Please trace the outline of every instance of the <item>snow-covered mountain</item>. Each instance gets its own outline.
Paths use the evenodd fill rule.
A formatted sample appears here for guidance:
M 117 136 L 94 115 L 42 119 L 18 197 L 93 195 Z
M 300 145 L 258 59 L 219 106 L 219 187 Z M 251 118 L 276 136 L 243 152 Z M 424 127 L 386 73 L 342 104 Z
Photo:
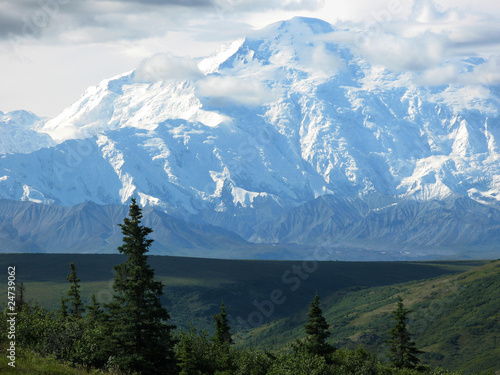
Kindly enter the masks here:
M 90 201 L 100 204 L 124 204 L 134 195 L 140 197 L 141 204 L 154 206 L 175 217 L 222 226 L 254 241 L 298 240 L 301 236 L 274 235 L 276 228 L 293 209 L 325 195 L 333 195 L 339 199 L 361 199 L 368 206 L 363 215 L 411 200 L 422 202 L 468 199 L 495 209 L 500 206 L 500 148 L 499 87 L 461 84 L 419 86 L 411 74 L 394 72 L 372 64 L 349 44 L 332 41 L 340 30 L 318 19 L 296 18 L 271 25 L 250 38 L 237 40 L 197 63 L 167 55 L 153 56 L 135 70 L 104 81 L 86 91 L 79 100 L 55 118 L 29 130 L 48 133 L 57 143 L 56 147 L 39 140 L 40 151 L 34 147 L 11 151 L 0 159 L 0 198 L 70 206 Z M 460 61 L 466 75 L 483 65 L 484 60 L 467 58 Z M 314 215 L 301 219 L 315 223 Z
M 20 110 L 6 113 L 0 112 L 0 154 L 27 153 L 43 148 L 55 145 L 56 143 L 48 134 L 39 131 L 45 121 L 30 112 Z

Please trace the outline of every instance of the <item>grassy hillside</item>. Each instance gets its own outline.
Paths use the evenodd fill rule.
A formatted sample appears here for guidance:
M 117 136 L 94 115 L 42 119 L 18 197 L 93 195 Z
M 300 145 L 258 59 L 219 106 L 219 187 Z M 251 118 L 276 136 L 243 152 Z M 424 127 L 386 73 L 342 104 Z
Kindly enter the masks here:
M 232 328 L 238 345 L 266 348 L 279 348 L 299 337 L 303 337 L 302 327 L 309 303 L 316 291 L 320 294 L 325 315 L 332 327 L 333 340 L 338 346 L 355 347 L 361 344 L 376 350 L 391 323 L 389 312 L 394 308 L 397 295 L 402 295 L 406 303 L 416 310 L 412 329 L 418 332 L 416 343 L 430 353 L 425 355 L 426 362 L 451 368 L 492 369 L 495 362 L 500 363 L 498 352 L 494 347 L 498 339 L 498 316 L 494 318 L 494 313 L 499 311 L 498 287 L 498 263 L 476 261 L 418 262 L 311 262 L 289 261 L 242 261 L 151 256 L 150 262 L 158 278 L 166 284 L 164 303 L 168 306 L 174 324 L 185 329 L 192 323 L 199 328 L 212 330 L 213 323 L 212 316 L 218 312 L 222 299 L 227 307 Z M 67 277 L 70 261 L 76 263 L 85 301 L 94 293 L 101 302 L 108 302 L 112 294 L 113 265 L 125 260 L 119 255 L 31 254 L 0 254 L 0 267 L 16 266 L 17 280 L 24 282 L 28 299 L 35 299 L 44 307 L 59 308 L 60 299 L 68 289 Z M 2 290 L 0 300 L 6 301 L 6 295 Z M 469 310 L 473 304 L 478 304 L 477 310 Z
M 354 348 L 361 345 L 379 353 L 383 353 L 383 341 L 392 324 L 391 313 L 396 307 L 397 296 L 401 296 L 406 306 L 414 310 L 410 324 L 410 330 L 413 334 L 418 347 L 426 352 L 422 357 L 425 363 L 454 370 L 462 369 L 467 374 L 477 371 L 492 371 L 500 374 L 500 261 L 494 261 L 457 275 L 447 275 L 432 279 L 372 288 L 352 288 L 335 292 L 325 297 L 322 303 L 324 314 L 331 326 L 332 340 L 337 346 Z M 261 347 L 283 347 L 304 335 L 302 327 L 308 309 L 304 308 L 293 316 L 275 321 L 256 330 L 246 332 L 241 336 Z
M 97 370 L 87 371 L 84 369 L 76 368 L 52 358 L 43 357 L 35 353 L 23 351 L 19 353 L 16 359 L 16 367 L 12 367 L 8 365 L 9 360 L 4 355 L 0 356 L 0 374 L 7 375 L 89 375 L 102 375 L 106 373 Z
M 287 261 L 244 261 L 152 256 L 150 261 L 157 277 L 166 284 L 165 300 L 175 324 L 185 328 L 192 322 L 199 327 L 212 329 L 212 315 L 218 312 L 221 301 L 225 302 L 236 329 L 251 327 L 280 318 L 290 316 L 307 305 L 316 291 L 323 297 L 347 288 L 364 288 L 396 284 L 416 280 L 426 279 L 467 270 L 479 262 L 440 262 L 418 263 L 394 262 L 316 262 Z M 100 302 L 108 302 L 112 295 L 113 266 L 125 259 L 118 255 L 35 254 L 0 254 L 0 267 L 6 270 L 9 265 L 17 266 L 17 281 L 24 281 L 28 298 L 36 299 L 43 307 L 58 308 L 62 297 L 68 289 L 67 277 L 70 261 L 76 264 L 79 277 L 82 281 L 82 291 L 84 300 L 95 294 Z M 270 300 L 272 291 L 281 291 L 283 303 L 272 306 L 261 302 Z M 5 291 L 1 291 L 0 298 L 5 300 Z

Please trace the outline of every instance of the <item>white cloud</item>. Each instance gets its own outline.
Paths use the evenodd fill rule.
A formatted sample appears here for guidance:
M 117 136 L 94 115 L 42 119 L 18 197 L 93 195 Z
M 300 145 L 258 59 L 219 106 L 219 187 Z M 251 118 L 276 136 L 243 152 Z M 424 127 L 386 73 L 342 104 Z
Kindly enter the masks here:
M 305 70 L 312 74 L 321 78 L 333 76 L 340 70 L 344 69 L 346 66 L 345 61 L 339 56 L 332 51 L 328 49 L 324 43 L 320 43 L 312 47 L 305 48 L 301 53 L 300 61 L 304 66 Z
M 454 59 L 446 62 L 438 66 L 414 73 L 414 82 L 421 86 L 456 85 L 475 86 L 479 85 L 486 86 L 491 86 L 500 84 L 500 56 L 496 55 L 485 59 L 481 58 L 476 58 L 471 61 L 460 59 Z
M 446 56 L 446 41 L 445 37 L 431 33 L 427 33 L 413 38 L 405 38 L 398 35 L 390 34 L 380 34 L 378 37 L 369 39 L 368 43 L 361 47 L 361 53 L 367 56 L 372 63 L 379 64 L 384 66 L 391 70 L 398 71 L 418 71 L 427 69 L 438 65 L 444 61 Z
M 341 30 L 330 34 L 324 39 L 333 42 L 341 42 L 351 45 L 358 54 L 368 57 L 370 62 L 396 72 L 411 72 L 415 78 L 415 83 L 420 85 L 465 84 L 486 80 L 495 83 L 499 83 L 493 62 L 497 59 L 488 58 L 489 55 L 497 55 L 500 47 L 500 25 L 498 21 L 500 6 L 492 7 L 490 14 L 477 8 L 473 9 L 472 4 L 465 5 L 466 1 L 459 1 L 445 5 L 431 0 L 416 0 L 410 8 L 411 3 L 402 3 L 396 0 L 392 2 L 401 5 L 401 7 L 388 7 L 367 11 L 363 19 L 357 22 L 340 22 L 336 24 Z M 470 73 L 463 59 L 471 56 L 486 57 L 490 63 L 476 68 Z
M 242 78 L 218 76 L 210 76 L 205 79 L 197 81 L 197 91 L 203 102 L 210 105 L 223 106 L 234 103 L 249 106 L 258 106 L 266 104 L 272 101 L 274 97 L 272 90 L 257 80 L 250 78 Z
M 184 57 L 178 57 L 168 53 L 161 53 L 153 56 L 142 61 L 136 70 L 134 77 L 137 82 L 153 82 L 167 80 L 192 80 L 204 77 L 203 73 L 199 69 L 196 61 L 190 58 Z
M 500 56 L 498 55 L 496 56 L 492 56 L 488 59 L 482 64 L 476 66 L 472 71 L 461 76 L 461 82 L 465 84 L 476 84 L 487 86 L 500 84 Z
M 457 81 L 461 71 L 457 65 L 451 64 L 435 67 L 424 71 L 421 75 L 417 75 L 415 79 L 416 83 L 422 86 L 432 86 L 447 85 L 451 83 L 455 83 Z
M 476 86 L 466 85 L 467 86 L 450 85 L 444 90 L 430 97 L 431 100 L 451 106 L 454 110 L 459 111 L 466 109 L 475 109 L 483 113 L 490 114 L 496 116 L 498 115 L 498 106 L 492 104 L 492 94 L 487 87 L 475 85 Z

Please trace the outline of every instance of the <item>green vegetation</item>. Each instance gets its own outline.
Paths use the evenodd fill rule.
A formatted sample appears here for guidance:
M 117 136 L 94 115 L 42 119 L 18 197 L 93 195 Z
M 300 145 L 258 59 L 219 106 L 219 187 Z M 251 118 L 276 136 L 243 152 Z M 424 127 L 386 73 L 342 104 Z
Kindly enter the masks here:
M 16 267 L 18 284 L 16 328 L 16 373 L 45 374 L 99 373 L 114 374 L 218 374 L 272 375 L 333 374 L 451 374 L 438 366 L 471 374 L 475 371 L 497 371 L 500 355 L 498 348 L 500 295 L 500 262 L 466 262 L 386 263 L 231 261 L 145 256 L 152 241 L 147 238 L 150 229 L 141 225 L 141 212 L 134 201 L 122 227 L 125 242 L 120 248 L 121 256 L 45 255 L 12 255 L 0 258 L 0 263 Z M 0 362 L 1 373 L 13 373 L 4 356 Z M 8 310 L 4 309 L 0 324 L 3 332 L 7 331 Z M 10 344 L 5 333 L 1 335 L 0 344 L 7 352 Z M 175 336 L 171 322 L 179 324 Z M 314 296 L 307 312 L 307 301 Z M 324 296 L 321 309 L 319 294 Z M 71 272 L 66 277 L 68 262 Z M 391 314 L 397 321 L 391 324 Z M 37 302 L 29 299 L 37 295 Z
M 436 262 L 423 264 L 389 263 L 393 269 L 404 265 L 406 271 L 428 275 L 438 270 L 443 276 L 417 281 L 374 287 L 354 286 L 330 292 L 323 300 L 323 315 L 328 323 L 331 336 L 327 342 L 343 349 L 337 350 L 327 366 L 355 366 L 376 367 L 381 374 L 388 353 L 383 343 L 391 326 L 391 312 L 396 309 L 398 296 L 403 296 L 406 305 L 412 308 L 409 325 L 417 346 L 426 353 L 419 356 L 422 362 L 433 367 L 444 367 L 453 370 L 464 369 L 466 374 L 485 370 L 496 371 L 500 354 L 497 348 L 499 320 L 498 316 L 500 277 L 500 262 Z M 223 263 L 250 265 L 254 262 L 217 261 L 213 270 L 196 269 L 198 279 L 187 273 L 184 279 L 174 273 L 172 286 L 167 285 L 165 294 L 184 293 L 183 300 L 191 302 L 182 310 L 180 304 L 164 300 L 171 311 L 187 311 L 192 309 L 198 314 L 209 311 L 205 305 L 219 298 L 219 316 L 221 294 L 214 296 L 222 285 L 231 287 L 247 285 L 244 301 L 253 297 L 263 306 L 264 297 L 275 302 L 275 308 L 283 307 L 290 308 L 290 314 L 273 313 L 279 318 L 266 320 L 264 324 L 248 329 L 239 325 L 232 305 L 224 302 L 227 326 L 233 333 L 231 337 L 236 344 L 222 353 L 215 345 L 216 321 L 212 318 L 215 314 L 208 312 L 208 326 L 188 329 L 183 327 L 177 330 L 178 343 L 175 348 L 177 360 L 192 363 L 211 363 L 219 369 L 225 367 L 221 363 L 231 363 L 244 373 L 246 368 L 259 375 L 261 367 L 269 371 L 280 362 L 282 372 L 296 367 L 296 359 L 306 354 L 297 353 L 293 356 L 290 351 L 295 341 L 305 337 L 304 325 L 307 320 L 307 303 L 296 309 L 292 294 L 285 295 L 291 299 L 281 304 L 283 298 L 258 282 L 263 275 L 259 273 L 254 280 L 239 269 L 240 279 L 231 284 Z M 23 299 L 32 302 L 25 306 L 29 318 L 18 320 L 18 331 L 30 345 L 19 344 L 30 358 L 37 358 L 38 363 L 45 361 L 44 356 L 60 358 L 64 352 L 60 348 L 67 347 L 75 330 L 80 329 L 78 324 L 57 324 L 58 314 L 52 307 L 52 313 L 31 300 L 31 285 L 38 286 L 37 282 L 27 281 Z M 102 307 L 96 297 L 85 298 L 89 290 L 102 297 L 95 285 L 104 284 L 112 288 L 110 281 L 86 282 L 80 271 L 86 267 L 78 266 L 82 299 L 87 301 L 86 314 L 82 324 L 85 334 L 79 350 L 83 363 L 94 363 L 96 367 L 104 366 L 105 361 L 96 348 L 102 340 Z M 361 283 L 362 278 L 353 276 L 357 263 L 329 262 L 318 266 L 318 271 L 323 267 L 337 267 L 344 278 L 349 273 L 354 283 Z M 69 294 L 63 265 L 72 257 L 68 255 L 65 262 L 52 260 L 54 266 L 61 262 L 61 285 L 50 279 L 51 285 L 59 286 L 61 297 Z M 293 262 L 272 262 L 274 269 L 281 273 L 297 264 Z M 367 279 L 377 280 L 373 271 L 383 269 L 386 264 L 375 263 Z M 310 285 L 304 282 L 298 290 L 320 289 L 321 284 L 314 282 Z M 309 359 L 311 366 L 323 366 L 324 359 Z M 181 258 L 178 264 L 186 269 L 190 260 Z M 20 271 L 30 262 L 15 264 Z M 33 339 L 36 332 L 45 332 L 40 339 Z M 19 364 L 29 365 L 20 355 Z M 38 324 L 33 324 L 33 317 L 39 317 Z M 49 337 L 50 341 L 44 344 L 40 340 Z M 360 267 L 366 272 L 366 264 L 360 263 Z M 46 255 L 49 264 L 54 256 Z M 95 261 L 97 256 L 86 256 Z M 73 356 L 73 367 L 78 363 Z M 259 266 L 269 262 L 258 262 Z M 195 294 L 198 289 L 204 293 Z M 258 311 L 254 304 L 252 311 Z
M 4 356 L 0 356 L 0 374 L 11 375 L 102 375 L 106 373 L 99 370 L 87 370 L 81 367 L 77 367 L 73 364 L 65 363 L 57 359 L 53 356 L 43 356 L 37 353 L 31 351 L 21 350 L 16 359 L 16 367 L 13 368 L 8 365 L 9 360 Z M 5 352 L 4 347 L 0 345 L 1 352 Z
M 219 312 L 221 298 L 230 309 L 229 319 L 233 321 L 233 334 L 247 327 L 255 328 L 254 322 L 248 323 L 249 315 L 266 307 L 266 314 L 261 315 L 264 325 L 280 319 L 290 317 L 306 307 L 316 292 L 323 297 L 326 306 L 330 306 L 330 298 L 338 293 L 343 294 L 358 289 L 393 285 L 467 271 L 485 263 L 476 261 L 442 262 L 339 262 L 332 261 L 318 262 L 280 261 L 258 261 L 224 260 L 159 256 L 148 256 L 148 262 L 155 271 L 155 278 L 167 286 L 162 301 L 167 307 L 173 324 L 182 329 L 188 329 L 191 323 L 200 329 L 212 331 L 212 317 Z M 67 286 L 68 264 L 75 263 L 78 267 L 78 275 L 81 280 L 81 297 L 85 304 L 89 304 L 93 293 L 100 304 L 109 303 L 113 295 L 113 267 L 125 261 L 125 255 L 65 254 L 0 254 L 0 269 L 5 269 L 9 266 L 16 266 L 17 280 L 23 281 L 27 289 L 26 300 L 35 296 L 40 305 L 50 310 L 59 309 L 61 297 L 67 298 Z M 305 267 L 309 272 L 302 278 L 294 273 Z M 0 290 L 0 301 L 6 301 L 6 290 Z M 273 291 L 283 292 L 274 296 Z M 393 288 L 392 296 L 398 288 Z

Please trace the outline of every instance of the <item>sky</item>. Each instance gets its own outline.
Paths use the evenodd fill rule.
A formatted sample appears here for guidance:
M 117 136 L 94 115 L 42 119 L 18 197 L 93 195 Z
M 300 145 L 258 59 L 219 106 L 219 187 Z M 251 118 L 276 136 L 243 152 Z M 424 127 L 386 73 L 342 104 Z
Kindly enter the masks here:
M 500 83 L 500 2 L 487 0 L 237 0 L 0 0 L 0 111 L 7 112 L 20 109 L 29 110 L 42 117 L 54 117 L 78 99 L 89 86 L 97 85 L 100 81 L 142 66 L 156 54 L 163 60 L 182 56 L 185 69 L 178 69 L 180 75 L 189 73 L 190 60 L 209 55 L 221 45 L 249 35 L 271 23 L 297 16 L 316 17 L 331 23 L 340 29 L 349 31 L 333 36 L 353 45 L 373 63 L 381 65 L 391 70 L 417 72 L 421 84 L 460 82 L 465 83 Z M 484 58 L 485 62 L 474 74 L 464 75 L 459 66 L 449 62 L 461 56 L 476 56 Z

